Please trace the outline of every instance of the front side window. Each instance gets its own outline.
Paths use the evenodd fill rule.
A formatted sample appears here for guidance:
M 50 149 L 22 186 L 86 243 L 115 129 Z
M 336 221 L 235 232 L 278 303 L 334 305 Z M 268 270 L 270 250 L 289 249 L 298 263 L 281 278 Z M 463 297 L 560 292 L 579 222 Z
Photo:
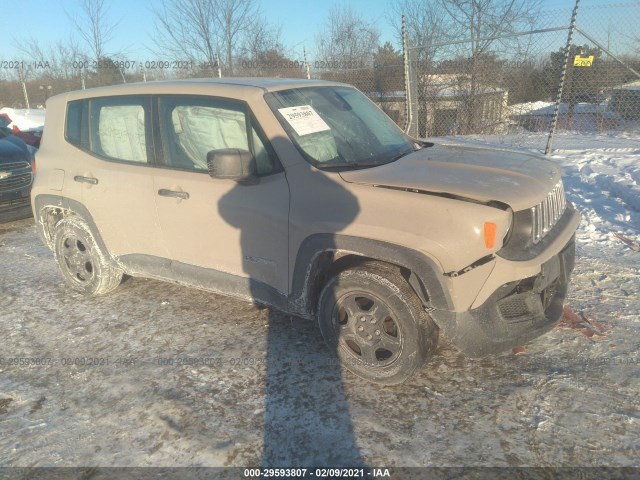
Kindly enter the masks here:
M 148 157 L 148 98 L 116 97 L 99 99 L 90 100 L 90 150 L 98 155 L 117 160 L 140 163 L 148 163 Z
M 318 168 L 374 166 L 390 162 L 414 150 L 414 144 L 397 126 L 394 122 L 361 93 L 355 89 L 347 87 L 328 86 L 326 87 L 309 87 L 279 91 L 266 94 L 265 99 L 285 130 L 306 159 Z
M 214 150 L 233 148 L 252 152 L 255 158 L 258 176 L 280 171 L 275 156 L 266 148 L 265 143 L 249 118 L 242 104 L 209 98 L 180 96 L 182 97 L 161 97 L 159 103 L 160 130 L 162 135 L 164 163 L 167 167 L 199 171 L 207 171 L 207 153 Z

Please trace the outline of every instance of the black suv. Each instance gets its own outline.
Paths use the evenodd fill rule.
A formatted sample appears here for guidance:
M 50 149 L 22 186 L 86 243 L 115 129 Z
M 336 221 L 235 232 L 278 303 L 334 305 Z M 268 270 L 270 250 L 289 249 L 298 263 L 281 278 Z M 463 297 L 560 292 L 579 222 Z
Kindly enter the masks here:
M 0 124 L 0 221 L 7 221 L 31 216 L 30 199 L 30 192 L 33 181 L 33 176 L 35 164 L 33 155 L 25 143 L 20 139 L 12 135 L 6 125 Z M 4 117 L 0 117 L 1 122 Z

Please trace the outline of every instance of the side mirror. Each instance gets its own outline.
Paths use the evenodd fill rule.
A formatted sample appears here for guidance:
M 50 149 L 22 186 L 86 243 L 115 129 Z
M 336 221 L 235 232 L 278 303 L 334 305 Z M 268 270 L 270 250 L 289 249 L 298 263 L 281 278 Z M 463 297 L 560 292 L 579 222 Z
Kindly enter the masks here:
M 234 180 L 240 183 L 251 184 L 257 184 L 260 178 L 256 176 L 256 161 L 252 154 L 248 151 L 240 149 L 230 148 L 226 149 L 218 149 L 207 152 L 207 163 L 209 175 L 213 178 Z

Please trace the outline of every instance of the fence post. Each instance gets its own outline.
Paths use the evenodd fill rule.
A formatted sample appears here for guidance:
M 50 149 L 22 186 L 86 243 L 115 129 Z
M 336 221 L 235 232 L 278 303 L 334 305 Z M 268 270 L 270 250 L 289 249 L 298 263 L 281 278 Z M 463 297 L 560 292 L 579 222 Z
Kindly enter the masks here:
M 222 78 L 221 66 L 220 63 L 219 56 L 216 52 L 215 60 L 217 69 L 217 74 L 218 78 Z
M 550 153 L 560 111 L 560 107 L 563 94 L 565 80 L 573 36 L 576 25 L 576 21 L 580 0 L 576 0 L 572 15 L 571 22 L 569 28 L 563 64 L 554 111 L 549 134 L 544 154 L 546 155 Z
M 303 51 L 304 63 L 306 78 L 309 79 L 310 79 L 310 71 L 309 64 L 307 60 L 307 56 L 306 47 L 303 47 Z
M 24 100 L 25 100 L 26 108 L 28 111 L 30 109 L 30 105 L 25 81 L 22 81 L 21 83 L 23 92 Z
M 28 96 L 26 85 L 26 79 L 27 75 L 26 74 L 22 68 L 18 68 L 18 73 L 21 84 L 23 94 L 26 107 L 26 109 L 30 109 L 29 97 Z
M 418 138 L 417 116 L 418 112 L 415 103 L 417 99 L 415 90 L 417 86 L 417 80 L 412 70 L 411 61 L 411 53 L 405 17 L 406 16 L 402 15 L 402 30 L 403 52 L 405 95 L 405 126 L 404 131 L 410 136 Z

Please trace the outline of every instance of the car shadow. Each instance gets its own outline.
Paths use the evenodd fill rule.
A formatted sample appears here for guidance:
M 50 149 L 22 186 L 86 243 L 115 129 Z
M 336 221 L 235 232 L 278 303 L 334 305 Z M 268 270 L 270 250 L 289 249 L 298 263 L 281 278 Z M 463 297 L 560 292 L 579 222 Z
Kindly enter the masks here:
M 261 460 L 261 467 L 365 467 L 355 436 L 347 396 L 344 388 L 341 368 L 336 356 L 327 354 L 327 347 L 323 346 L 317 329 L 312 328 L 301 319 L 269 308 L 266 354 L 266 374 L 263 446 Z M 318 216 L 318 211 L 327 212 L 322 233 L 330 237 L 353 221 L 358 211 L 358 199 L 341 186 L 338 174 L 326 174 L 304 164 L 298 177 L 292 180 L 293 174 L 287 173 L 290 196 L 289 218 L 305 218 L 305 209 L 316 210 L 311 216 Z M 265 286 L 252 277 L 252 271 L 256 268 L 252 261 L 255 256 L 255 225 L 247 224 L 249 216 L 234 214 L 242 203 L 248 189 L 261 188 L 259 183 L 255 185 L 238 184 L 220 199 L 218 206 L 221 217 L 240 231 L 244 273 L 248 276 L 253 298 L 260 298 Z M 290 244 L 304 232 L 304 227 L 290 220 L 288 227 Z M 297 245 L 289 245 L 290 262 L 294 262 Z M 314 200 L 323 201 L 322 209 L 310 202 Z M 320 192 L 315 182 L 329 189 Z M 296 358 L 291 355 L 291 350 L 301 352 Z M 287 264 L 280 271 L 293 271 Z M 326 208 L 329 204 L 337 205 L 336 209 Z M 332 252 L 332 244 L 327 244 L 326 249 Z

